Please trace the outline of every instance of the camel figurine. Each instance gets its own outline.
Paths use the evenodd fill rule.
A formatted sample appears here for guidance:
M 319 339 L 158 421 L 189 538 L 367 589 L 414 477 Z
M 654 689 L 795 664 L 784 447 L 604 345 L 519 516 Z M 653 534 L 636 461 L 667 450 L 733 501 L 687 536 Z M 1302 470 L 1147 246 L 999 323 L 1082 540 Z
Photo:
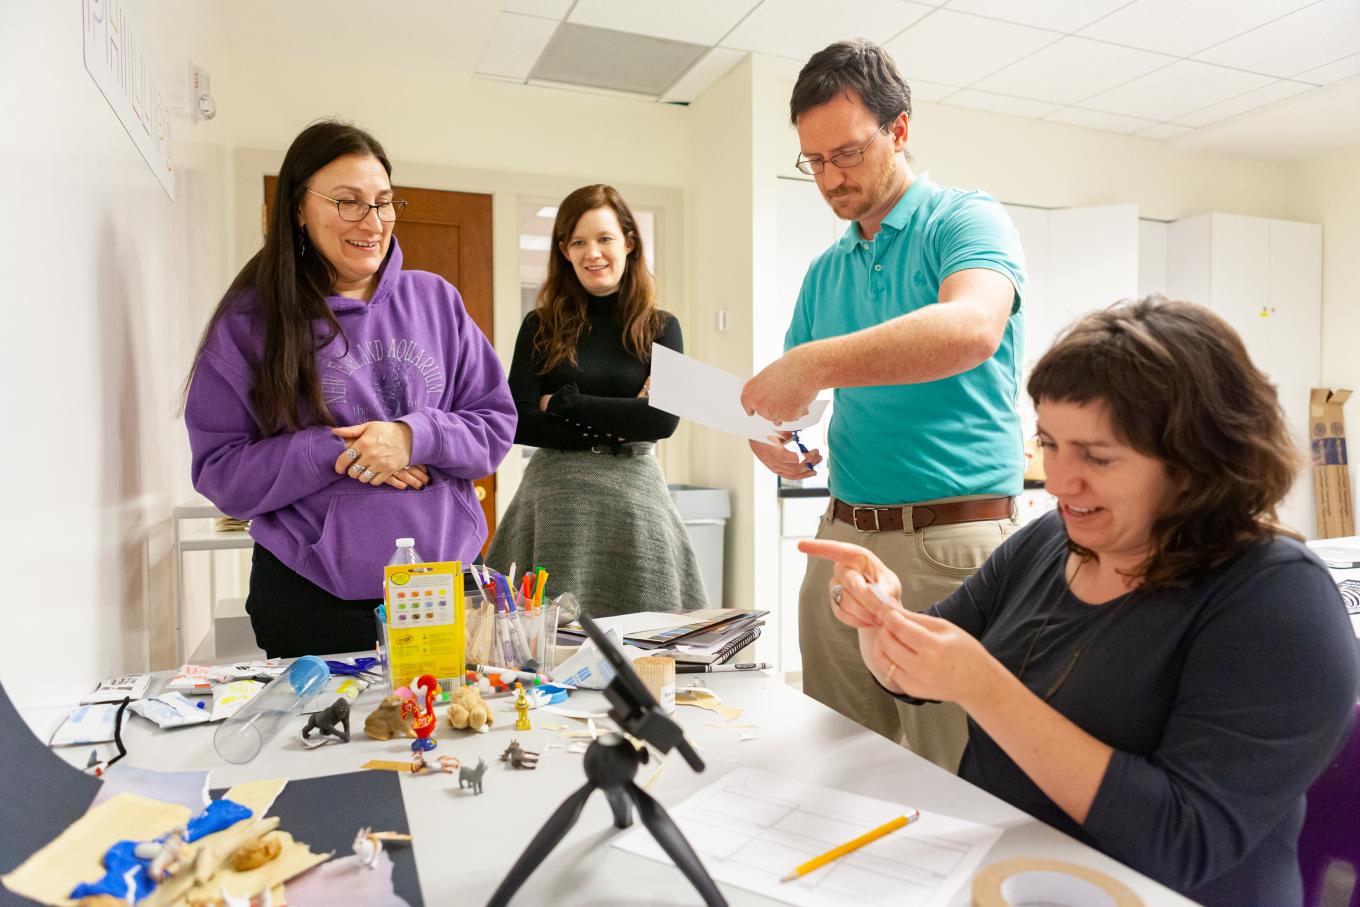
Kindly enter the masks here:
M 525 751 L 516 740 L 512 740 L 510 744 L 500 756 L 501 761 L 508 761 L 515 769 L 526 769 L 530 770 L 536 768 L 539 757 L 537 752 Z

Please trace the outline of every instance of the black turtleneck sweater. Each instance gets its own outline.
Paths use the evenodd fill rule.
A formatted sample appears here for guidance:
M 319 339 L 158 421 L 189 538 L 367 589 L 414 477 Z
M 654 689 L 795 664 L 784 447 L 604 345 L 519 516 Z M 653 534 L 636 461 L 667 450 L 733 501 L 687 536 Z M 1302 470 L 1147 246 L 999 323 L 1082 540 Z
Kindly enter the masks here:
M 646 398 L 636 396 L 650 374 L 650 363 L 638 360 L 625 350 L 617 314 L 618 293 L 603 297 L 592 297 L 588 303 L 587 324 L 578 344 L 576 367 L 564 362 L 547 374 L 540 374 L 541 360 L 533 355 L 533 342 L 540 323 L 536 311 L 526 315 L 520 330 L 508 379 L 519 417 L 514 443 L 530 446 L 568 450 L 587 449 L 595 445 L 658 440 L 672 436 L 678 425 L 678 417 L 651 407 Z M 681 329 L 676 317 L 665 312 L 666 319 L 654 342 L 683 353 Z M 542 395 L 551 394 L 546 414 L 538 408 Z

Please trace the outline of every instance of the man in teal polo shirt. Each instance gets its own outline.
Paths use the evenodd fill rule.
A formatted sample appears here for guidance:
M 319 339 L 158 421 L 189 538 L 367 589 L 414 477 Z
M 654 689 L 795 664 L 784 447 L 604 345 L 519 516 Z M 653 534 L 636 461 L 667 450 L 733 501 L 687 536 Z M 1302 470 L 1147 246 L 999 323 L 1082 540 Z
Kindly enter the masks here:
M 747 383 L 741 399 L 747 410 L 777 422 L 796 419 L 822 388 L 836 388 L 829 432 L 831 502 L 817 537 L 854 542 L 873 550 L 902 580 L 904 605 L 919 611 L 948 596 L 1017 527 L 1013 498 L 1022 489 L 1023 451 L 1017 400 L 1022 342 L 1023 255 L 1017 233 L 1001 206 L 987 194 L 938 186 L 912 171 L 906 156 L 911 94 L 890 56 L 868 41 L 835 43 L 809 59 L 795 86 L 789 108 L 802 147 L 798 167 L 813 176 L 836 215 L 853 222 L 839 241 L 815 260 L 805 277 L 785 340 L 786 353 Z M 835 620 L 828 594 L 832 563 L 812 558 L 799 596 L 804 692 L 889 738 L 906 741 L 913 750 L 953 772 L 968 738 L 963 711 L 952 704 L 905 706 L 877 687 L 859 657 L 857 632 Z M 752 452 L 776 474 L 793 480 L 809 476 L 821 453 L 802 457 L 784 448 L 753 442 Z

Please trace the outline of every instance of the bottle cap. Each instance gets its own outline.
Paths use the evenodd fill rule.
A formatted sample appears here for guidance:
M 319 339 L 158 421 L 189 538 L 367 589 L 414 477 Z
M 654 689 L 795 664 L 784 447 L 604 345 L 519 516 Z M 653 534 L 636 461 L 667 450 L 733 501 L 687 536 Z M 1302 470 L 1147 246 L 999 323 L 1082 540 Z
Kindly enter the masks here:
M 414 538 L 406 537 L 401 538 L 397 538 L 395 542 L 397 547 L 405 547 L 410 548 L 414 546 Z

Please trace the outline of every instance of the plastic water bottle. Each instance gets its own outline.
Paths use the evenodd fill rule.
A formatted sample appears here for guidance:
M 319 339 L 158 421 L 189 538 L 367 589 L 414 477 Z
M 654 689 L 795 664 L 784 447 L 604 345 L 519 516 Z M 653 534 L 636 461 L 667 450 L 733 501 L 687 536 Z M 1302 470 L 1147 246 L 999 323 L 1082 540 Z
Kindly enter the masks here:
M 396 549 L 388 564 L 394 566 L 420 563 L 423 561 L 414 549 L 414 539 L 409 537 L 395 539 Z

